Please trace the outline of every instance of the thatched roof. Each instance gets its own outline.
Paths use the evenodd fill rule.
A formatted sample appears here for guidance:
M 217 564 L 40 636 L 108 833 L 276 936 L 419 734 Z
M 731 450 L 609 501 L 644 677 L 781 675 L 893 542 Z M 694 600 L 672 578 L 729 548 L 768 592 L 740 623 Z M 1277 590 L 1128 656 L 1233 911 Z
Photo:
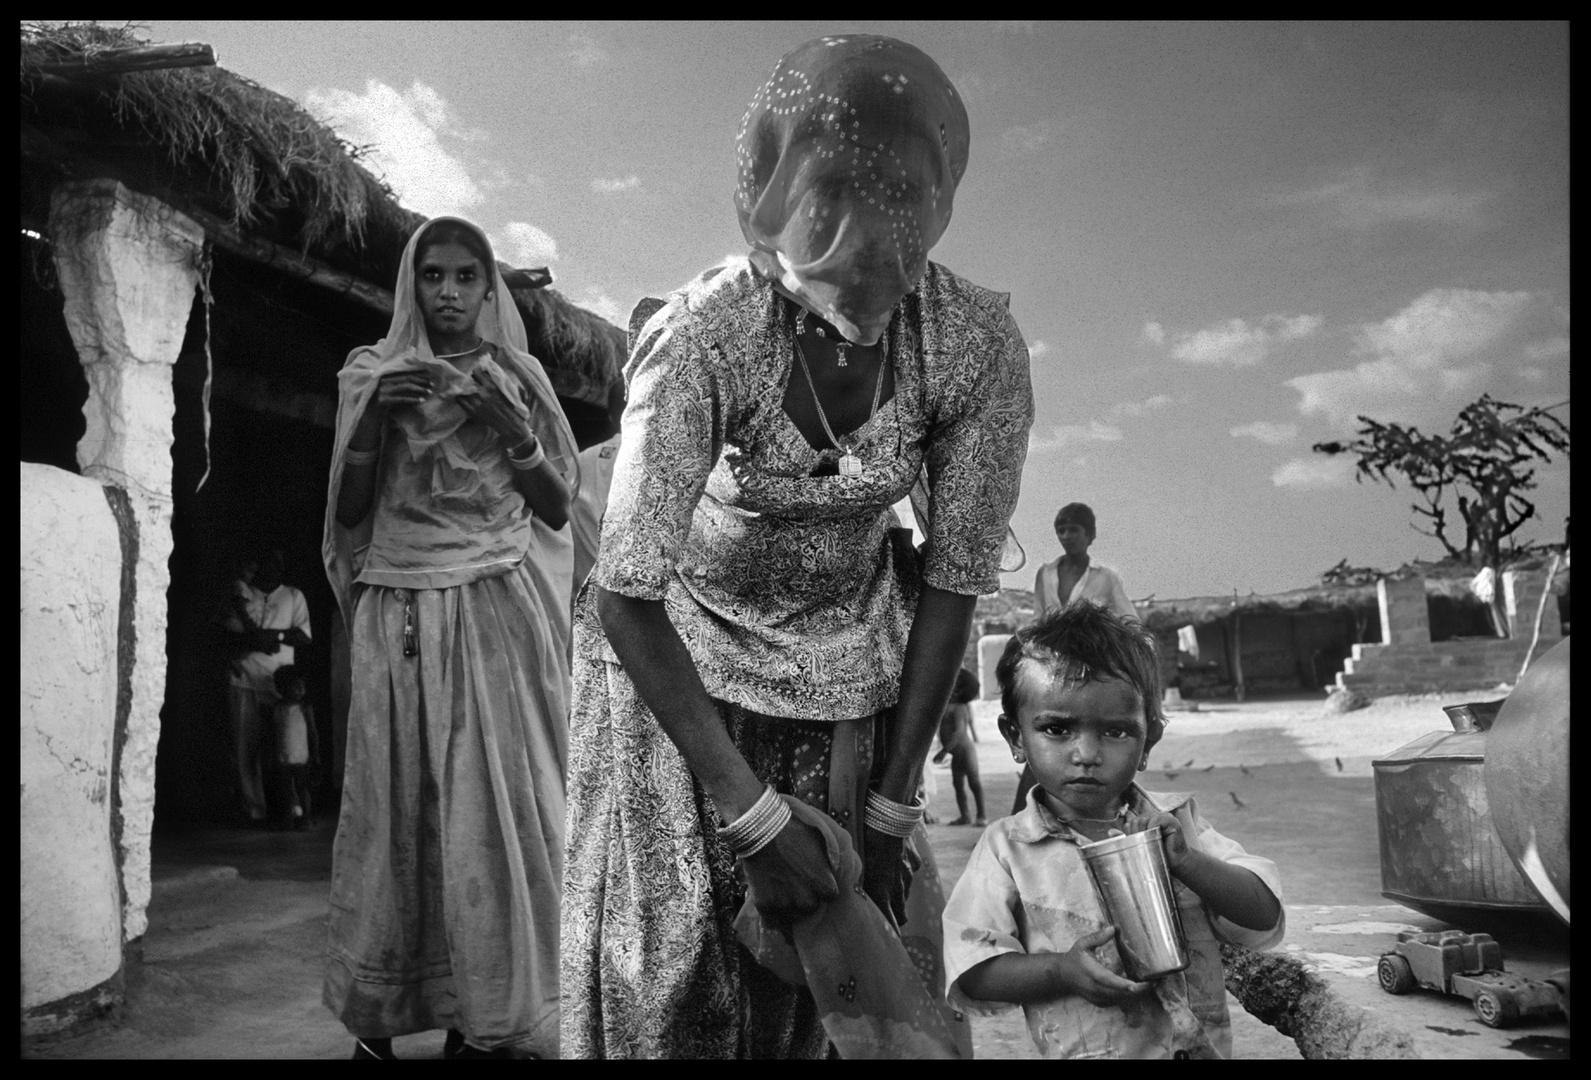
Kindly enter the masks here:
M 289 248 L 390 292 L 404 245 L 423 217 L 399 205 L 390 189 L 359 163 L 362 153 L 291 100 L 223 68 L 211 66 L 60 76 L 61 67 L 145 42 L 133 28 L 90 24 L 44 25 L 23 23 L 21 29 L 21 102 L 24 220 L 43 221 L 49 188 L 67 169 L 111 177 L 181 209 L 225 222 L 243 234 Z M 511 289 L 525 317 L 533 351 L 544 360 L 559 394 L 600 410 L 624 360 L 624 332 L 549 289 L 535 287 L 550 280 L 542 269 L 509 274 Z

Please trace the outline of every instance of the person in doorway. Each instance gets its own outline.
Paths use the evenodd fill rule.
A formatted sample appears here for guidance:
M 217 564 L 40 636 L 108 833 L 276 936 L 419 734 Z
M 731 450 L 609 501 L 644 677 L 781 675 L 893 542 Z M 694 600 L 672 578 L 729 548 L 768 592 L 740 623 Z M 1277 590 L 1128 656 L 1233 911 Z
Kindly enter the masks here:
M 976 748 L 972 736 L 973 721 L 970 703 L 977 699 L 980 687 L 976 675 L 962 667 L 957 675 L 955 685 L 941 721 L 940 730 L 941 749 L 935 760 L 936 765 L 948 757 L 951 763 L 952 778 L 959 814 L 949 825 L 987 824 Z M 968 788 L 976 809 L 976 818 L 969 815 Z
M 286 665 L 275 670 L 274 679 L 278 699 L 273 709 L 273 723 L 276 763 L 281 782 L 284 827 L 302 831 L 313 825 L 312 774 L 320 762 L 319 740 L 312 707 L 307 700 L 307 686 L 296 665 Z
M 740 932 L 751 922 L 796 928 L 840 902 L 832 832 L 791 811 L 793 801 L 844 834 L 880 927 L 892 920 L 918 969 L 924 1014 L 869 1013 L 904 1038 L 929 1020 L 942 1032 L 967 1030 L 942 1004 L 937 886 L 914 792 L 965 646 L 977 595 L 996 589 L 1032 415 L 1028 352 L 1004 298 L 926 261 L 947 224 L 969 146 L 966 110 L 943 71 L 921 51 L 891 38 L 849 34 L 808 42 L 787 54 L 752 100 L 740 133 L 737 208 L 752 254 L 709 270 L 643 319 L 625 372 L 630 396 L 596 567 L 577 611 L 564 917 L 563 1044 L 570 1057 L 824 1059 L 842 1013 L 818 1006 L 836 992 L 825 978 L 794 986 L 757 961 Z M 897 552 L 893 506 L 925 475 L 923 566 Z M 887 987 L 870 999 L 863 971 L 854 1008 L 891 1007 Z M 854 155 L 869 154 L 876 171 L 856 170 Z
M 417 230 L 402 255 L 389 332 L 376 346 L 355 350 L 342 370 L 325 539 L 327 571 L 349 628 L 352 682 L 342 806 L 334 848 L 324 1002 L 356 1038 L 355 1058 L 390 1058 L 392 1036 L 447 1027 L 449 1057 L 555 1057 L 558 1053 L 559 898 L 563 843 L 572 547 L 566 523 L 578 475 L 575 442 L 481 229 L 459 218 L 437 218 Z
M 266 756 L 272 743 L 271 712 L 278 698 L 274 678 L 275 671 L 295 662 L 295 650 L 308 645 L 311 639 L 308 605 L 301 590 L 283 582 L 284 562 L 280 549 L 269 549 L 242 562 L 221 623 L 232 640 L 234 657 L 231 663 L 227 698 L 238 783 L 243 809 L 252 824 L 265 825 L 269 814 L 265 780 Z
M 1088 505 L 1076 501 L 1062 506 L 1054 518 L 1054 531 L 1063 548 L 1063 556 L 1040 566 L 1033 589 L 1038 616 L 1079 603 L 1094 603 L 1113 613 L 1131 626 L 1141 626 L 1141 619 L 1128 596 L 1120 574 L 1116 570 L 1093 559 L 1088 552 L 1096 537 L 1096 515 Z M 1011 814 L 1020 812 L 1035 781 L 1031 768 L 1025 766 L 1019 778 Z

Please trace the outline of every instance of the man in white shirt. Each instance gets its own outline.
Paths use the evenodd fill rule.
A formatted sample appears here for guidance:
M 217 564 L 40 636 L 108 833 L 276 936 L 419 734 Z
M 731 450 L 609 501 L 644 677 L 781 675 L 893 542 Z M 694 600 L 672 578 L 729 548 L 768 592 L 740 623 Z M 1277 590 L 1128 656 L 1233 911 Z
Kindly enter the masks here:
M 1091 559 L 1089 549 L 1096 536 L 1095 513 L 1084 503 L 1070 503 L 1058 510 L 1054 523 L 1055 532 L 1065 552 L 1061 557 L 1040 567 L 1035 581 L 1034 592 L 1038 615 L 1085 600 L 1100 604 L 1130 624 L 1141 624 L 1141 620 L 1127 594 L 1120 576 L 1115 570 Z
M 279 667 L 294 663 L 295 648 L 307 645 L 311 639 L 308 606 L 301 591 L 282 582 L 283 566 L 282 552 L 271 550 L 253 565 L 252 575 L 246 562 L 221 623 L 235 641 L 227 697 L 235 757 L 244 807 L 252 823 L 265 823 L 268 812 L 261 761 L 271 738 L 270 713 L 278 699 L 273 676 Z

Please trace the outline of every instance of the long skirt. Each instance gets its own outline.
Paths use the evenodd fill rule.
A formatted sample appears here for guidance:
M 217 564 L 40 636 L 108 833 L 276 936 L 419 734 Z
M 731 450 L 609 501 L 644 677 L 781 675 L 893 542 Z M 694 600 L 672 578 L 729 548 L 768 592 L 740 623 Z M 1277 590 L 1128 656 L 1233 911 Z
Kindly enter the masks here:
M 357 593 L 350 637 L 353 679 L 342 809 L 334 849 L 325 1003 L 355 1036 L 380 1038 L 455 1026 L 482 1049 L 514 1045 L 548 1058 L 558 1055 L 559 904 L 565 807 L 567 663 L 560 635 L 552 634 L 526 566 L 456 588 L 411 591 L 370 586 Z M 419 655 L 404 656 L 405 599 L 411 604 Z
M 760 966 L 735 936 L 734 923 L 747 893 L 735 859 L 717 835 L 718 813 L 603 642 L 593 619 L 576 617 L 574 665 L 575 697 L 571 722 L 568 837 L 563 900 L 563 1054 L 575 1058 L 821 1059 L 830 1047 L 812 996 Z M 861 852 L 862 810 L 884 716 L 828 723 L 764 716 L 725 701 L 717 709 L 738 749 L 761 780 L 829 814 L 847 829 Z M 918 862 L 900 935 L 921 976 L 936 998 L 944 995 L 940 921 L 945 898 L 922 830 L 909 844 Z M 964 1018 L 946 1013 L 969 1057 L 970 1038 Z

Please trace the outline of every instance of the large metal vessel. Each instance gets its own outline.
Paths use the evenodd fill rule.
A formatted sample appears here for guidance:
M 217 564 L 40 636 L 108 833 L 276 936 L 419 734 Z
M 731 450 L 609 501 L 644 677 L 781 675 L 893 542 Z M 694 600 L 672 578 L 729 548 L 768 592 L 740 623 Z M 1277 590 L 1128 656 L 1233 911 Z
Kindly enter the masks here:
M 1447 707 L 1454 731 L 1428 734 L 1373 762 L 1383 895 L 1427 914 L 1452 921 L 1470 914 L 1549 911 L 1518 871 L 1493 826 L 1484 775 L 1487 729 L 1502 702 L 1487 702 Z

